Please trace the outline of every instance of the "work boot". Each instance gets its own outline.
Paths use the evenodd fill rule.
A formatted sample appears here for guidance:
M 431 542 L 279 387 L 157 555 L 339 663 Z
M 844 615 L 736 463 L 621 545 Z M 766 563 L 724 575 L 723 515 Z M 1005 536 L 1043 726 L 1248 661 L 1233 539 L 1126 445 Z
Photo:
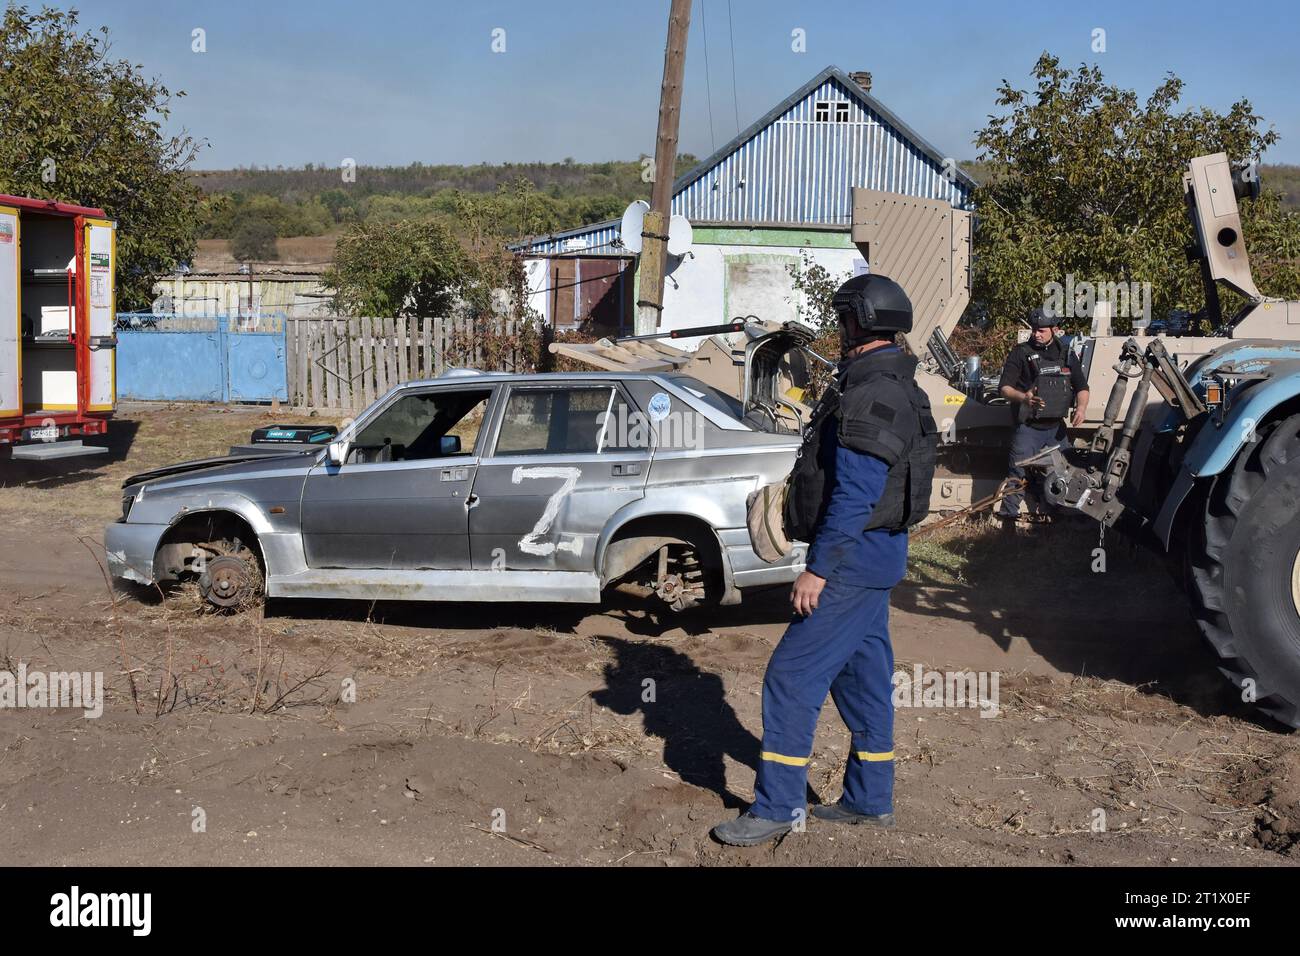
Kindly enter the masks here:
M 834 804 L 813 806 L 812 814 L 816 819 L 828 822 L 864 825 L 877 828 L 892 828 L 895 824 L 894 814 L 890 812 L 875 815 L 862 813 L 845 806 L 842 800 Z
M 712 831 L 713 836 L 721 842 L 733 846 L 752 846 L 767 842 L 783 835 L 791 830 L 793 823 L 770 820 L 758 817 L 748 811 L 734 820 L 727 821 L 714 827 Z

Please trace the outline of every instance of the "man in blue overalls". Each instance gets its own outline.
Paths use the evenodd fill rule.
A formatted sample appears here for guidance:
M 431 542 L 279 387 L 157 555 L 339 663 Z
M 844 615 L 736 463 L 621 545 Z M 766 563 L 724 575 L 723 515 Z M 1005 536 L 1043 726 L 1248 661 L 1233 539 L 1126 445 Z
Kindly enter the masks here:
M 715 827 L 712 834 L 725 844 L 749 846 L 777 838 L 802 821 L 806 812 L 807 771 L 820 709 L 829 691 L 853 737 L 839 802 L 815 807 L 812 816 L 824 821 L 893 826 L 893 658 L 888 629 L 889 595 L 906 571 L 908 528 L 926 515 L 938 436 L 926 396 L 913 381 L 917 361 L 895 346 L 895 334 L 912 330 L 912 306 L 901 286 L 884 276 L 862 275 L 843 284 L 832 300 L 840 322 L 842 357 L 835 383 L 810 420 L 788 490 L 785 520 L 788 537 L 812 542 L 805 570 L 795 582 L 791 595 L 795 616 L 769 662 L 763 689 L 763 741 L 753 803 L 744 815 Z

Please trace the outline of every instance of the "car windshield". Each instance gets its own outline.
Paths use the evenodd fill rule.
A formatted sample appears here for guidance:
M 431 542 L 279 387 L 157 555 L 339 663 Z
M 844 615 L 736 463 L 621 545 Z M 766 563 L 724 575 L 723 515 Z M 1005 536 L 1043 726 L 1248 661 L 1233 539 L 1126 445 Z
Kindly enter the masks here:
M 736 398 L 691 376 L 685 375 L 674 375 L 669 377 L 673 383 L 688 390 L 696 397 L 702 400 L 711 407 L 738 421 L 744 422 L 742 402 Z

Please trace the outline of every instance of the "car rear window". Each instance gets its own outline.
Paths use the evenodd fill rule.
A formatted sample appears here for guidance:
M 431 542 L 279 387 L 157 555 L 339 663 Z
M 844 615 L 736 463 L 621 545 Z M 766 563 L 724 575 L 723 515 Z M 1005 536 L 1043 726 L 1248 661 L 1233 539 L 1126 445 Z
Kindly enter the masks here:
M 742 403 L 736 398 L 691 376 L 685 375 L 674 375 L 669 379 L 675 384 L 688 390 L 696 397 L 702 400 L 711 407 L 744 424 Z

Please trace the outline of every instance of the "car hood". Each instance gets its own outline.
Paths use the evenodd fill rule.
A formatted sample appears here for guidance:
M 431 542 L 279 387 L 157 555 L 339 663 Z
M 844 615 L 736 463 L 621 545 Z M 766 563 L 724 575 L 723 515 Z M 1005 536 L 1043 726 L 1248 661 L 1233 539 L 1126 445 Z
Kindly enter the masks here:
M 192 460 L 158 468 L 131 476 L 123 482 L 123 488 L 142 483 L 184 475 L 188 477 L 200 473 L 204 478 L 217 475 L 240 476 L 255 476 L 264 472 L 283 468 L 288 461 L 318 454 L 322 448 L 316 447 L 307 449 L 297 449 L 280 454 L 231 455 Z

